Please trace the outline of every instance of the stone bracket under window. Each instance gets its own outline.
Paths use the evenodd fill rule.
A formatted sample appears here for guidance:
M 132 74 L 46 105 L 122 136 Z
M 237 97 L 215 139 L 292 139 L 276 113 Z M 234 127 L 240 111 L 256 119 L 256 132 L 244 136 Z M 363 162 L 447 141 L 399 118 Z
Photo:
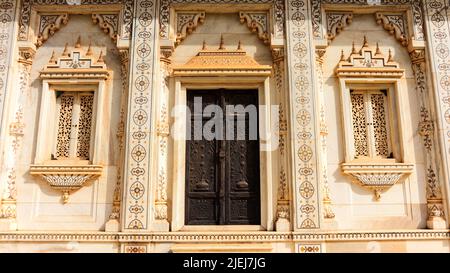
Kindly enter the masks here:
M 88 183 L 98 178 L 102 173 L 103 166 L 99 165 L 73 166 L 61 166 L 33 165 L 30 170 L 30 174 L 40 176 L 53 190 L 61 191 L 62 195 L 62 199 L 64 204 L 68 203 L 70 193 L 80 189 Z
M 356 163 L 345 163 L 341 165 L 343 173 L 351 176 L 354 182 L 363 187 L 374 192 L 375 198 L 378 201 L 381 197 L 381 193 L 387 190 L 397 183 L 406 178 L 413 170 L 414 166 L 413 164 L 397 163 L 386 164 L 382 163 L 364 163 L 360 164 Z

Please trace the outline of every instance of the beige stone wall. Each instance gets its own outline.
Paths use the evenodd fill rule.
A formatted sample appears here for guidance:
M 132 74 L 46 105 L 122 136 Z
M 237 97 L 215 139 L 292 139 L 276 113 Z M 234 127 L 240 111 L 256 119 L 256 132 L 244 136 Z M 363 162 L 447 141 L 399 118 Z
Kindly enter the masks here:
M 355 14 L 352 23 L 334 39 L 328 48 L 324 58 L 324 83 L 326 119 L 329 128 L 328 143 L 328 173 L 330 190 L 333 201 L 333 207 L 339 229 L 364 229 L 373 228 L 377 229 L 400 228 L 425 228 L 427 215 L 426 211 L 424 149 L 417 129 L 420 119 L 420 110 L 415 81 L 408 52 L 394 37 L 377 24 L 373 15 Z M 346 57 L 350 55 L 353 40 L 358 51 L 362 47 L 364 34 L 367 36 L 370 46 L 375 47 L 378 41 L 381 51 L 387 56 L 391 48 L 394 60 L 400 64 L 400 68 L 405 69 L 407 86 L 402 86 L 403 92 L 408 94 L 405 99 L 408 109 L 401 109 L 410 115 L 410 121 L 406 125 L 413 134 L 406 136 L 408 141 L 405 147 L 413 156 L 413 162 L 415 166 L 414 173 L 404 182 L 396 185 L 383 194 L 380 201 L 375 201 L 372 192 L 362 188 L 351 182 L 349 177 L 342 174 L 340 164 L 344 163 L 344 141 L 342 117 L 339 93 L 339 82 L 334 72 L 343 50 Z
M 273 232 L 273 223 L 267 224 L 268 230 L 249 230 L 245 227 L 235 230 L 219 227 L 177 232 L 149 232 L 151 224 L 137 231 L 135 235 L 125 232 L 102 232 L 111 210 L 113 193 L 117 177 L 117 137 L 121 98 L 120 58 L 114 43 L 98 26 L 93 24 L 90 15 L 70 15 L 70 20 L 36 52 L 31 72 L 30 87 L 25 93 L 24 116 L 25 131 L 18 157 L 16 171 L 18 231 L 0 231 L 0 252 L 126 252 L 126 246 L 141 247 L 148 252 L 169 252 L 176 248 L 191 251 L 200 249 L 230 251 L 249 249 L 272 252 L 299 252 L 299 246 L 308 245 L 317 247 L 323 252 L 448 252 L 450 247 L 448 230 L 438 231 L 418 230 L 426 228 L 427 213 L 426 196 L 425 152 L 418 131 L 418 125 L 420 121 L 419 98 L 408 52 L 400 43 L 381 26 L 377 25 L 373 14 L 359 14 L 355 12 L 352 23 L 330 43 L 324 57 L 324 83 L 326 122 L 328 127 L 327 148 L 328 181 L 335 219 L 323 221 L 319 229 L 305 229 L 298 232 Z M 112 93 L 111 100 L 106 102 L 111 108 L 111 117 L 103 122 L 103 130 L 110 137 L 102 146 L 105 156 L 103 174 L 100 179 L 71 194 L 69 203 L 64 205 L 61 200 L 61 193 L 52 189 L 43 181 L 29 174 L 29 169 L 35 157 L 42 88 L 38 73 L 48 61 L 53 51 L 61 55 L 66 42 L 72 47 L 80 34 L 82 41 L 82 47 L 86 49 L 90 40 L 96 57 L 103 50 L 107 67 L 113 72 L 106 89 Z M 342 173 L 340 165 L 344 162 L 344 142 L 339 83 L 334 71 L 339 61 L 342 49 L 348 57 L 354 40 L 359 51 L 365 34 L 373 48 L 378 41 L 385 56 L 392 49 L 394 60 L 405 70 L 406 84 L 402 87 L 405 94 L 406 108 L 402 109 L 408 117 L 406 127 L 411 134 L 407 135 L 405 147 L 412 156 L 412 162 L 415 166 L 414 172 L 403 182 L 394 186 L 383 194 L 380 201 L 375 201 L 373 193 L 354 184 Z M 228 49 L 235 49 L 239 41 L 250 56 L 263 65 L 272 65 L 270 46 L 266 45 L 239 20 L 238 12 L 223 14 L 219 5 L 201 7 L 207 9 L 205 22 L 197 27 L 175 50 L 171 57 L 172 65 L 183 65 L 201 49 L 204 40 L 210 49 L 218 48 L 221 34 Z M 158 151 L 154 149 L 150 158 L 152 164 L 146 170 L 152 181 L 145 185 L 144 195 L 150 200 L 143 201 L 145 217 L 151 223 L 155 208 L 153 198 L 158 178 L 155 169 Z M 273 188 L 269 189 L 274 204 L 263 204 L 273 210 L 268 212 L 275 217 L 279 168 L 273 166 Z M 169 213 L 168 220 L 172 222 L 173 206 L 173 179 L 169 172 L 167 199 Z M 134 182 L 132 176 L 123 186 L 124 196 L 130 193 L 128 185 Z M 294 203 L 300 189 L 293 187 L 290 194 Z M 121 214 L 131 208 L 130 202 L 123 202 Z M 300 211 L 300 207 L 292 206 L 291 219 Z M 269 90 L 276 92 L 274 80 L 270 79 Z M 8 84 L 14 92 L 19 89 L 19 83 Z M 174 104 L 174 90 L 170 89 L 170 104 Z M 18 66 L 16 55 L 11 58 L 14 69 Z M 279 161 L 274 151 L 273 160 L 276 166 Z M 173 170 L 172 161 L 169 156 L 169 170 Z M 168 147 L 171 154 L 173 145 L 171 140 Z M 154 63 L 157 71 L 159 67 L 157 58 Z M 311 23 L 306 19 L 295 23 Z M 151 47 L 153 53 L 157 54 L 157 47 Z M 319 200 L 317 208 L 324 206 Z M 131 85 L 130 92 L 137 90 Z M 159 74 L 153 78 L 160 80 Z M 2 124 L 5 129 L 10 124 Z M 132 132 L 124 132 L 129 137 Z M 436 84 L 442 83 L 434 78 Z M 296 184 L 289 178 L 292 186 Z
M 221 13 L 206 13 L 205 22 L 201 25 L 180 44 L 175 50 L 172 59 L 174 65 L 181 65 L 187 62 L 201 50 L 203 41 L 206 41 L 207 47 L 210 49 L 217 49 L 219 48 L 221 34 L 224 38 L 226 49 L 236 49 L 239 41 L 242 42 L 243 49 L 247 51 L 248 55 L 252 57 L 261 64 L 266 65 L 272 65 L 272 60 L 269 46 L 265 45 L 256 35 L 250 31 L 246 24 L 241 24 L 240 21 L 239 15 L 236 11 L 235 13 L 219 14 Z
M 20 155 L 16 181 L 18 194 L 17 211 L 18 230 L 101 230 L 110 213 L 114 188 L 116 181 L 116 152 L 118 145 L 116 135 L 119 121 L 121 96 L 120 59 L 115 45 L 109 36 L 104 34 L 98 26 L 93 24 L 89 15 L 71 15 L 68 24 L 62 28 L 41 47 L 37 50 L 32 67 L 30 82 L 30 88 L 24 109 L 24 123 L 26 124 L 23 142 L 23 149 Z M 106 158 L 102 164 L 104 164 L 104 171 L 101 178 L 78 191 L 73 193 L 68 204 L 63 204 L 61 200 L 61 193 L 52 189 L 43 181 L 28 173 L 30 165 L 34 163 L 38 126 L 42 88 L 42 82 L 39 78 L 39 71 L 45 67 L 54 50 L 57 57 L 63 52 L 65 44 L 69 43 L 69 50 L 73 48 L 78 37 L 81 36 L 82 48 L 86 50 L 91 40 L 94 55 L 98 56 L 103 51 L 105 62 L 112 75 L 107 85 L 107 91 L 112 93 L 111 100 L 106 102 L 111 108 L 111 115 L 110 119 L 102 121 L 104 125 L 103 129 L 110 138 L 106 143 L 102 143 Z

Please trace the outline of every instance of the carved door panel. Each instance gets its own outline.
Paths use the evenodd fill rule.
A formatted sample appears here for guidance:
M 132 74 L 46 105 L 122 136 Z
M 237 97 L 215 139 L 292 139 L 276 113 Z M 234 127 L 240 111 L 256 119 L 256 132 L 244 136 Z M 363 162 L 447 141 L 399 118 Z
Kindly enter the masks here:
M 186 208 L 185 221 L 187 225 L 255 225 L 260 224 L 260 186 L 258 118 L 258 96 L 257 90 L 238 91 L 234 90 L 188 91 L 188 106 L 190 110 L 189 125 L 191 138 L 186 141 Z M 212 139 L 201 133 L 204 125 L 211 121 L 214 116 L 223 122 L 223 130 L 214 127 L 213 132 L 218 129 L 222 137 Z M 196 113 L 199 109 L 203 110 L 213 104 L 219 106 L 223 113 L 216 116 Z M 195 110 L 194 101 L 198 102 L 200 97 L 202 102 Z M 200 118 L 201 122 L 193 122 L 196 115 Z M 236 112 L 226 106 L 234 106 Z

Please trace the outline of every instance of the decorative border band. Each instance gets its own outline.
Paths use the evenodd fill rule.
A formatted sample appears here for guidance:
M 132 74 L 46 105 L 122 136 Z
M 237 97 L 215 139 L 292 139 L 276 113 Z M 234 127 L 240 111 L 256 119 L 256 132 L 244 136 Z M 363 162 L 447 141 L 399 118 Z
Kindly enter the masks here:
M 9 233 L 4 232 L 0 233 L 0 242 L 68 242 L 72 241 L 87 242 L 124 243 L 129 242 L 152 243 L 157 242 L 161 243 L 178 242 L 270 242 L 318 242 L 351 241 L 392 241 L 415 240 L 450 240 L 450 230 L 437 231 L 427 230 L 413 230 L 409 231 L 352 231 L 330 232 L 287 232 L 283 233 L 275 232 L 223 232 L 217 233 L 211 232 L 199 234 L 198 232 L 135 233 L 131 234 L 127 233 L 106 233 L 102 232 L 82 233 L 76 233 L 52 232 L 48 233 L 42 232 L 21 232 Z

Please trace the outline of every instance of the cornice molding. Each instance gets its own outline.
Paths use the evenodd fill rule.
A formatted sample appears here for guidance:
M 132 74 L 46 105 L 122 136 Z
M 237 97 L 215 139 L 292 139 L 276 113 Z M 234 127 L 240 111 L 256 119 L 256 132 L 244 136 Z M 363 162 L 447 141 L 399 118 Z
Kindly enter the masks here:
M 398 230 L 370 231 L 361 230 L 361 231 L 299 232 L 266 232 L 262 231 L 258 232 L 166 232 L 144 233 L 120 233 L 96 232 L 0 232 L 0 242 L 69 242 L 73 241 L 84 242 L 125 243 L 131 242 L 136 243 L 150 243 L 154 242 L 165 243 L 188 242 L 255 242 L 332 242 L 355 241 L 395 241 L 418 240 L 450 240 L 450 230 L 432 231 L 434 230 Z

